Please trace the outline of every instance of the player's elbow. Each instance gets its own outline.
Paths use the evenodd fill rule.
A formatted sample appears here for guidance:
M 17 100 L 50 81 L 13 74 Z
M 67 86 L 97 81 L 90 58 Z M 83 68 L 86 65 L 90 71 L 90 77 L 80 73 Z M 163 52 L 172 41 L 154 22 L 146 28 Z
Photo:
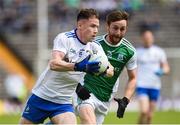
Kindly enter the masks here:
M 57 68 L 56 63 L 56 61 L 54 60 L 50 60 L 49 62 L 50 70 L 52 70 L 56 71 L 57 70 L 56 66 Z

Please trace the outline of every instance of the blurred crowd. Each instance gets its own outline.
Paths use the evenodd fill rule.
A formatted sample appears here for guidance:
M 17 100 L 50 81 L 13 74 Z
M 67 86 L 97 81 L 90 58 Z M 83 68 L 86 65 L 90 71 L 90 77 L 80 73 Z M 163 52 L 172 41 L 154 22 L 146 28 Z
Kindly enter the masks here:
M 82 8 L 93 8 L 97 10 L 100 14 L 100 20 L 104 20 L 107 13 L 112 10 L 123 10 L 127 11 L 130 15 L 132 17 L 138 11 L 144 11 L 148 9 L 148 5 L 149 3 L 155 1 L 153 0 L 47 0 L 49 8 L 49 22 L 51 27 L 51 24 L 60 24 L 64 27 L 64 22 L 68 22 L 67 21 L 71 23 L 71 20 L 75 18 L 74 17 L 79 9 Z M 34 29 L 36 30 L 37 29 L 36 24 L 37 26 L 37 0 L 0 0 L 0 32 L 17 33 L 21 33 L 26 34 L 31 33 Z M 166 4 L 173 1 L 174 5 L 174 10 L 176 14 L 180 14 L 180 0 L 156 0 L 155 3 L 162 4 Z M 157 26 L 157 30 L 158 28 L 158 23 L 157 21 L 153 22 L 148 21 L 144 20 L 143 24 L 148 25 L 146 24 L 150 22 L 150 25 L 154 25 L 151 27 Z
M 49 11 L 49 15 L 50 23 L 57 24 L 72 20 L 75 15 L 80 8 L 93 8 L 98 10 L 100 14 L 100 19 L 104 19 L 105 16 L 109 11 L 117 9 L 121 9 L 125 10 L 132 15 L 134 10 L 139 10 L 143 9 L 144 5 L 144 0 L 93 0 L 48 0 Z M 33 29 L 36 29 L 37 19 L 36 17 L 37 13 L 37 1 L 29 0 L 1 0 L 0 3 L 0 15 L 1 13 L 0 22 L 0 26 L 1 32 L 16 33 L 22 33 L 24 34 L 31 33 Z
M 140 10 L 144 8 L 144 0 L 49 0 L 50 12 L 50 16 L 51 14 L 54 18 L 55 19 L 67 19 L 68 17 L 74 15 L 72 14 L 77 12 L 79 8 L 93 8 L 97 10 L 100 14 L 100 19 L 104 19 L 105 16 L 109 11 L 117 9 L 121 9 L 126 11 L 131 14 L 133 14 L 133 11 L 136 10 Z
M 36 7 L 33 1 L 31 0 L 0 0 L 0 28 L 1 32 L 16 33 L 22 33 L 27 34 L 25 33 L 30 33 L 34 27 L 34 25 L 36 21 L 33 17 L 35 15 L 34 10 L 35 6 Z
M 60 28 L 65 28 L 61 26 L 66 26 L 63 24 L 68 22 L 67 21 L 71 24 L 71 20 L 74 19 L 77 12 L 80 8 L 92 8 L 96 9 L 99 13 L 100 19 L 101 21 L 105 21 L 106 14 L 113 10 L 123 10 L 127 11 L 130 15 L 131 16 L 133 16 L 135 11 L 143 10 L 145 7 L 145 0 L 49 0 L 49 18 L 50 26 L 54 24 L 58 24 L 59 25 L 61 24 Z

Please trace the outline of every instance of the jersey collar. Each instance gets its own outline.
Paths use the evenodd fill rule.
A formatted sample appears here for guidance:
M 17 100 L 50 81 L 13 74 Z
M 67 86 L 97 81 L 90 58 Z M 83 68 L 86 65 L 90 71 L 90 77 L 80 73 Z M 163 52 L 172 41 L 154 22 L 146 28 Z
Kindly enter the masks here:
M 103 39 L 107 45 L 113 47 L 117 47 L 121 45 L 122 41 L 124 38 L 122 38 L 118 44 L 114 45 L 110 44 L 106 39 L 106 36 L 109 34 L 105 34 L 103 37 Z
M 77 28 L 75 29 L 74 30 L 76 37 L 81 44 L 86 45 L 86 44 L 82 42 L 79 38 L 77 34 Z

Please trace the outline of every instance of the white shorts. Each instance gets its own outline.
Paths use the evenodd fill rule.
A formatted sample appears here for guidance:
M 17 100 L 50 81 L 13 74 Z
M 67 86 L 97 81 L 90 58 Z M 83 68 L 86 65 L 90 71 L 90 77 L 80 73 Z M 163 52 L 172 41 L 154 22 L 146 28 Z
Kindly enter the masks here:
M 79 115 L 79 108 L 85 105 L 91 105 L 93 108 L 96 116 L 96 120 L 97 124 L 102 124 L 106 115 L 107 115 L 110 105 L 110 102 L 103 102 L 98 99 L 94 96 L 95 95 L 91 93 L 91 95 L 89 99 L 85 100 L 84 101 L 77 97 L 77 95 L 74 95 L 74 101 L 75 111 L 76 115 Z

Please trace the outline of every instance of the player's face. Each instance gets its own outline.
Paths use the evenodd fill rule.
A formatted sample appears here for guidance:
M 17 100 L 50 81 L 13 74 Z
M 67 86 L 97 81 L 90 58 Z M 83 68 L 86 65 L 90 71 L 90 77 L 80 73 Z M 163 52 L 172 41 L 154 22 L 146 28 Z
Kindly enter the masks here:
M 98 32 L 99 24 L 99 19 L 98 19 L 94 17 L 91 18 L 82 20 L 78 23 L 81 25 L 78 25 L 78 26 L 80 33 L 80 37 L 82 41 L 88 43 L 86 42 L 91 42 L 96 36 Z
M 154 42 L 154 38 L 152 32 L 148 31 L 147 31 L 143 34 L 142 38 L 143 44 L 145 47 L 150 47 Z
M 109 40 L 110 43 L 115 45 L 115 44 L 119 43 L 122 38 L 124 37 L 127 30 L 127 21 L 125 20 L 121 20 L 119 21 L 111 22 L 110 25 L 107 26 L 107 28 Z

